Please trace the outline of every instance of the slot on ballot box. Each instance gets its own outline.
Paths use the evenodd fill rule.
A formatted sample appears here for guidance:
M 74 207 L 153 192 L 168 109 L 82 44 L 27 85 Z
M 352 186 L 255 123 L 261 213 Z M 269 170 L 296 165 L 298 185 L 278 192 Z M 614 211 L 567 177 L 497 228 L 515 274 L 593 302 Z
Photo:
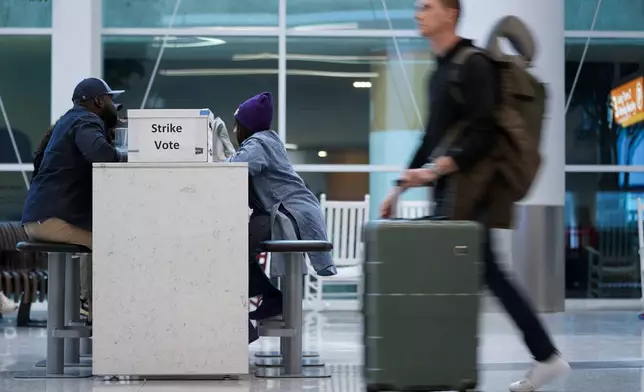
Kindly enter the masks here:
M 209 109 L 140 109 L 136 110 L 128 110 L 128 162 L 213 162 L 213 132 L 215 117 Z

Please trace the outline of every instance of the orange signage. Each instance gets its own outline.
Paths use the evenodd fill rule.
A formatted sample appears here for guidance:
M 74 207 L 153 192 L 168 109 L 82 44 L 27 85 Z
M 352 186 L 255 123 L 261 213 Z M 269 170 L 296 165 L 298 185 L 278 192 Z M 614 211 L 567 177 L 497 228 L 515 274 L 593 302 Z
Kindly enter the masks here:
M 614 89 L 610 93 L 614 117 L 616 122 L 623 127 L 630 126 L 644 120 L 644 77 L 639 77 Z

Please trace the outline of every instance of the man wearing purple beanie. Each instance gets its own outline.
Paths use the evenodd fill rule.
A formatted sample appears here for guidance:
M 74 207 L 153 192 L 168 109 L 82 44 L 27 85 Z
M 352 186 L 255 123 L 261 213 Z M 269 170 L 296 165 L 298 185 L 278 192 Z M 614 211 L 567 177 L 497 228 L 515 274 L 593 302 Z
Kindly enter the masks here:
M 295 170 L 289 159 L 284 144 L 271 128 L 273 116 L 273 99 L 270 93 L 264 92 L 249 99 L 241 104 L 235 114 L 235 125 L 234 129 L 240 148 L 228 161 L 247 163 L 250 177 L 249 188 L 249 206 L 253 211 L 249 224 L 249 294 L 251 298 L 262 294 L 262 302 L 258 309 L 249 315 L 252 320 L 260 320 L 276 316 L 282 313 L 282 295 L 262 270 L 257 260 L 257 249 L 263 240 L 278 239 L 327 240 L 325 223 L 319 201 L 306 186 Z M 330 252 L 312 253 L 308 255 L 312 265 L 318 275 L 325 276 L 335 275 L 337 271 Z M 271 260 L 271 275 L 276 276 L 284 276 L 284 263 L 276 253 Z

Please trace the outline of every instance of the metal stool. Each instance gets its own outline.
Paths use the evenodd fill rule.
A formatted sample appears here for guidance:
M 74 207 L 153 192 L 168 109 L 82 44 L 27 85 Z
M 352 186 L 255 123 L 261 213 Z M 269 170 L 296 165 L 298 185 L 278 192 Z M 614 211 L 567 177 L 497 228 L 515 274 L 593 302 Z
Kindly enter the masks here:
M 91 369 L 77 369 L 70 371 L 65 370 L 66 364 L 73 368 L 83 366 L 79 354 L 79 339 L 91 337 L 91 328 L 83 325 L 79 322 L 80 274 L 77 262 L 72 258 L 72 254 L 91 254 L 91 250 L 83 246 L 70 244 L 25 241 L 17 244 L 16 249 L 22 252 L 43 252 L 48 253 L 48 289 L 47 350 L 46 361 L 37 365 L 44 365 L 45 369 L 14 373 L 14 377 L 20 379 L 49 378 L 83 378 L 92 377 Z
M 326 241 L 288 241 L 266 241 L 261 244 L 261 249 L 266 252 L 286 254 L 287 271 L 283 281 L 282 291 L 284 298 L 284 315 L 282 319 L 268 320 L 259 324 L 259 336 L 279 336 L 281 358 L 268 358 L 257 363 L 259 367 L 255 376 L 262 378 L 325 378 L 330 376 L 325 366 L 316 358 L 307 358 L 304 362 L 302 349 L 303 319 L 302 303 L 304 278 L 303 261 L 303 252 L 327 252 L 333 250 L 333 245 Z

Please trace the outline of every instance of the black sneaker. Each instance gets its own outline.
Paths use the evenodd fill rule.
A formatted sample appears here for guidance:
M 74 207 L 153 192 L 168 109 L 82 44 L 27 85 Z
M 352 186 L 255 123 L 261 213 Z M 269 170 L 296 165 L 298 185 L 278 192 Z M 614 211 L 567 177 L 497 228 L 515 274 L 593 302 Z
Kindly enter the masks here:
M 250 345 L 252 343 L 259 339 L 258 331 L 257 330 L 255 326 L 249 321 L 248 324 L 248 341 Z
M 276 294 L 269 296 L 263 296 L 261 302 L 257 308 L 253 311 L 249 313 L 250 320 L 263 320 L 275 317 L 281 315 L 283 312 L 283 297 L 279 290 Z

